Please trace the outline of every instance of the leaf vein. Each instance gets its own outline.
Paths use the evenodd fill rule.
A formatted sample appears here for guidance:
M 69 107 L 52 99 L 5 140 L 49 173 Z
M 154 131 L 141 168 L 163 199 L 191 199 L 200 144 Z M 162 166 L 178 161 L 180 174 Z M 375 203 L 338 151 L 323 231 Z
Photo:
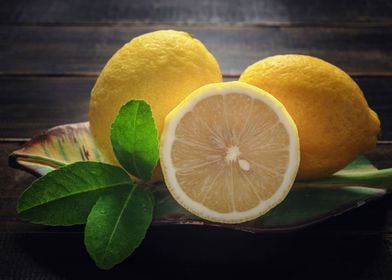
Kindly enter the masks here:
M 51 200 L 47 200 L 41 203 L 33 205 L 34 206 L 22 209 L 18 209 L 18 213 L 19 213 L 33 209 L 44 205 L 48 203 L 52 203 L 58 201 L 59 201 L 62 199 L 70 198 L 74 196 L 83 194 L 96 191 L 105 190 L 109 189 L 126 185 L 131 185 L 131 182 L 129 181 L 125 181 L 127 182 L 119 182 L 121 183 L 107 185 L 107 187 L 100 187 L 92 189 L 90 189 L 74 193 L 68 195 L 60 196 L 56 198 Z
M 104 251 L 104 255 L 102 257 L 103 262 L 104 262 L 107 255 L 108 249 L 111 244 L 115 233 L 119 225 L 121 219 L 124 213 L 125 209 L 126 209 L 131 198 L 133 194 L 136 189 L 136 187 L 134 184 L 132 189 L 131 189 L 129 194 L 126 200 L 125 201 L 123 206 L 117 219 L 112 232 L 107 243 Z

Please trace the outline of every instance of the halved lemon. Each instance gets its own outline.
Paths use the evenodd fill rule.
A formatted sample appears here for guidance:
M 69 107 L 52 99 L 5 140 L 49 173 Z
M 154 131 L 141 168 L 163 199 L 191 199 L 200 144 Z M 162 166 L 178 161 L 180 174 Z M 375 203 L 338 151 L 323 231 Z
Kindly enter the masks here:
M 295 179 L 300 159 L 298 133 L 294 122 L 282 104 L 270 94 L 258 88 L 239 82 L 229 82 L 206 85 L 193 92 L 166 117 L 160 143 L 160 158 L 162 169 L 167 187 L 177 202 L 192 213 L 206 220 L 224 223 L 240 223 L 254 219 L 262 215 L 278 204 L 285 198 Z

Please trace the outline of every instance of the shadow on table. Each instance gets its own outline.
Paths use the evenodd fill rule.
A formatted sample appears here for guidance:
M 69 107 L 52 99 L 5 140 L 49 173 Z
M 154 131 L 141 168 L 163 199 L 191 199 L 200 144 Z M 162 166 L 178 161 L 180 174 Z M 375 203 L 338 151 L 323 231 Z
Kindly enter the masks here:
M 151 228 L 142 244 L 130 258 L 109 271 L 104 271 L 97 269 L 85 250 L 83 243 L 83 233 L 65 231 L 58 233 L 17 234 L 3 238 L 2 247 L 5 254 L 0 261 L 0 279 L 80 279 L 85 277 L 89 279 L 100 278 L 120 279 L 125 278 L 130 279 L 168 277 L 176 279 L 242 279 L 249 276 L 259 278 L 270 277 L 280 279 L 390 279 L 392 272 L 392 261 L 391 244 L 379 233 L 385 222 L 385 212 L 383 204 L 390 202 L 390 198 L 355 210 L 342 216 L 309 228 L 290 232 L 257 235 L 243 232 L 193 226 L 172 226 Z M 369 224 L 368 230 L 363 225 Z

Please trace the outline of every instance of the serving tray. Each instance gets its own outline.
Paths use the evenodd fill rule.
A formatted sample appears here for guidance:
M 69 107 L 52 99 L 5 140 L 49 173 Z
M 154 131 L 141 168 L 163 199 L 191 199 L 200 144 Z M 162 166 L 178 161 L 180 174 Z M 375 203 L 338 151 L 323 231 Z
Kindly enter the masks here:
M 255 233 L 292 230 L 311 225 L 341 214 L 383 197 L 392 189 L 392 169 L 377 170 L 366 157 L 360 156 L 344 169 L 328 178 L 321 180 L 302 182 L 296 182 L 288 195 L 283 202 L 258 219 L 249 222 L 233 225 L 229 225 L 205 221 L 193 215 L 179 205 L 171 196 L 163 182 L 152 184 L 148 186 L 154 194 L 156 202 L 154 215 L 153 226 L 187 224 L 227 228 Z M 13 152 L 10 156 L 10 166 L 24 170 L 36 176 L 41 176 L 63 165 L 78 161 L 92 161 L 105 162 L 106 160 L 95 144 L 91 134 L 88 121 L 83 123 L 65 124 L 52 128 L 28 141 L 23 147 Z

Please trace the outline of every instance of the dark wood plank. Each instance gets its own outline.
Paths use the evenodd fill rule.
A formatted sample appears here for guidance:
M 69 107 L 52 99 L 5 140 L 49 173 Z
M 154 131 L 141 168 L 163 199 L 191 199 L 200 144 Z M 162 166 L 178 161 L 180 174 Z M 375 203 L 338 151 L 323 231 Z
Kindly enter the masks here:
M 366 154 L 367 158 L 379 169 L 389 168 L 392 167 L 392 142 L 389 142 L 385 143 L 379 143 L 378 147 L 370 152 Z M 391 214 L 391 219 L 392 219 L 392 212 Z M 392 224 L 392 220 L 391 220 L 391 224 Z
M 303 231 L 286 234 L 255 236 L 250 234 L 192 227 L 150 229 L 141 245 L 132 256 L 110 271 L 103 271 L 96 268 L 85 250 L 83 243 L 83 234 L 60 233 L 56 234 L 0 234 L 0 246 L 2 250 L 0 257 L 0 279 L 47 280 L 80 279 L 160 279 L 164 275 L 170 275 L 170 279 L 251 279 L 258 275 L 263 274 L 260 278 L 279 279 L 324 280 L 328 279 L 363 280 L 389 280 L 392 272 L 392 257 L 388 247 L 388 240 L 384 240 L 380 236 L 344 235 L 339 234 L 322 236 Z
M 377 112 L 381 122 L 381 134 L 379 135 L 379 139 L 384 140 L 392 140 L 392 97 L 391 93 L 392 83 L 392 77 L 384 78 L 372 77 L 355 78 L 355 79 L 358 84 L 361 88 L 364 93 L 370 107 Z
M 94 84 L 96 77 L 0 77 L 0 102 L 1 106 L 0 115 L 0 138 L 29 138 L 51 127 L 61 124 L 84 121 L 88 120 L 88 111 L 89 93 Z M 356 80 L 364 92 L 371 107 L 379 114 L 382 124 L 382 132 L 380 140 L 392 140 L 392 97 L 390 93 L 392 86 L 392 77 L 357 77 Z M 235 76 L 229 79 L 232 80 L 237 78 Z
M 63 78 L 58 78 L 0 78 L 0 102 L 1 106 L 0 115 L 0 138 L 27 137 L 40 133 L 50 127 L 65 123 L 85 121 L 88 119 L 88 109 L 89 95 L 92 87 L 95 81 L 95 77 L 87 78 Z
M 58 26 L 25 26 L 21 27 L 5 26 L 0 26 L 0 52 L 1 56 L 0 75 L 97 75 L 107 61 L 117 49 L 134 37 L 153 30 L 172 28 L 183 29 L 191 33 L 204 42 L 220 63 L 223 72 L 227 75 L 238 75 L 249 65 L 267 56 L 284 53 L 299 53 L 312 55 L 322 58 L 335 64 L 354 75 L 392 75 L 392 28 L 386 27 L 347 28 L 299 27 L 236 27 L 224 28 L 216 27 L 206 28 L 153 25 L 148 27 L 138 26 L 74 26 L 70 27 Z
M 30 175 L 25 172 L 12 168 L 8 166 L 8 158 L 10 153 L 15 150 L 19 148 L 23 145 L 23 142 L 12 142 L 6 143 L 0 142 L 0 198 L 3 199 L 15 198 L 19 196 L 24 189 L 30 184 L 32 183 L 35 178 L 34 176 Z M 1 203 L 0 204 L 0 216 L 3 217 L 5 212 L 8 207 Z M 13 216 L 17 213 L 12 210 Z
M 286 0 L 252 0 L 248 1 L 230 0 L 207 0 L 191 1 L 171 0 L 165 1 L 155 0 L 133 1 L 120 0 L 116 1 L 41 0 L 37 1 L 20 0 L 16 1 L 0 1 L 0 23 L 60 23 L 64 24 L 129 22 L 156 23 L 185 23 L 190 24 L 199 23 L 220 24 L 218 23 L 261 24 L 273 25 L 278 24 L 327 24 L 340 25 L 344 23 L 373 23 L 392 24 L 392 7 L 388 1 L 378 0 L 371 1 L 367 0 L 350 1 L 332 0 L 327 1 L 321 0 L 310 1 L 306 0 L 299 0 L 294 3 Z

